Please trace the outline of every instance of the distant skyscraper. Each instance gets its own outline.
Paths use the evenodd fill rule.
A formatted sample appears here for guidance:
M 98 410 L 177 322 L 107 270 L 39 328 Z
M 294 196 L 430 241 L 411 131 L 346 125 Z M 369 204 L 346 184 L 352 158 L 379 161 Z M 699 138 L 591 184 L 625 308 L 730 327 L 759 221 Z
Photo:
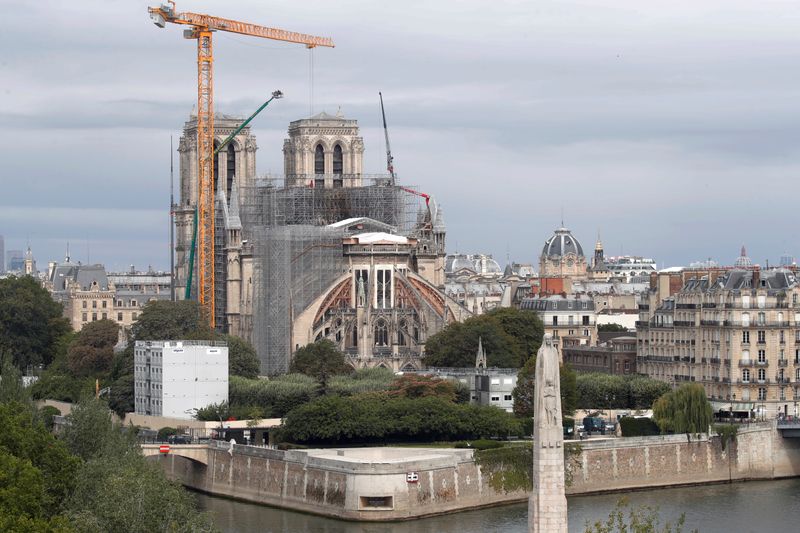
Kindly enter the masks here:
M 2 260 L 5 256 L 4 242 L 4 238 L 1 234 L 0 237 L 0 274 L 4 273 L 5 271 L 5 264 Z
M 6 254 L 6 260 L 7 270 L 12 272 L 17 271 L 22 271 L 24 268 L 24 254 L 22 250 L 9 250 Z
M 780 258 L 780 262 L 779 263 L 781 267 L 785 267 L 792 266 L 795 262 L 795 258 L 785 252 Z M 2 237 L 0 237 L 0 249 L 2 249 Z

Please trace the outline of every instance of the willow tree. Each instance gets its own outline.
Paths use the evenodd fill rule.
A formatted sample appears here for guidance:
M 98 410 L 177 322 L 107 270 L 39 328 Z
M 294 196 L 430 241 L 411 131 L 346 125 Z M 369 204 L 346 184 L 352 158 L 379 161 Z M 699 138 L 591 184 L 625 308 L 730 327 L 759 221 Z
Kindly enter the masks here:
M 681 386 L 675 390 L 661 396 L 653 405 L 653 417 L 663 433 L 706 433 L 713 420 L 713 411 L 702 384 L 690 383 Z

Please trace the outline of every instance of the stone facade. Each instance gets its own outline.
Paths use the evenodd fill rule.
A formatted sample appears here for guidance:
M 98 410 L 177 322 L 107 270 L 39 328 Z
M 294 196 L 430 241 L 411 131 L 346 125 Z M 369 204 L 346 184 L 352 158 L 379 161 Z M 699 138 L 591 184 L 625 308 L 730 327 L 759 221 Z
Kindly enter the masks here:
M 620 336 L 594 346 L 565 346 L 563 352 L 563 361 L 577 372 L 596 372 L 620 375 L 636 374 L 637 341 L 636 337 L 626 336 Z
M 639 372 L 675 385 L 687 382 L 697 382 L 702 384 L 717 410 L 732 411 L 753 416 L 797 415 L 800 398 L 800 286 L 793 272 L 780 269 L 765 271 L 754 269 L 720 269 L 685 273 L 680 279 L 685 283 L 675 292 L 662 284 L 672 285 L 673 276 L 654 276 L 652 290 L 642 295 L 637 333 L 637 368 Z M 663 294 L 672 292 L 671 296 L 660 298 Z
M 595 307 L 594 299 L 586 295 L 553 295 L 549 296 L 526 298 L 521 301 L 520 308 L 524 310 L 532 310 L 538 313 L 543 322 L 545 334 L 551 335 L 558 344 L 559 352 L 562 353 L 565 346 L 583 345 L 590 346 L 596 344 L 597 334 Z

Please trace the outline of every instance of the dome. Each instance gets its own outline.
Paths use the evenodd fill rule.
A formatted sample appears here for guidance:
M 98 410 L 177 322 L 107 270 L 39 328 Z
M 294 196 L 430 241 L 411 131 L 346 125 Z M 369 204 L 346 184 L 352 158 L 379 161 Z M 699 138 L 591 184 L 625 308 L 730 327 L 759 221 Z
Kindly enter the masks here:
M 462 254 L 455 254 L 447 257 L 445 268 L 446 272 L 450 273 L 454 273 L 462 269 L 466 269 L 475 270 L 475 265 L 468 255 Z
M 493 259 L 491 255 L 477 254 L 473 256 L 474 269 L 477 273 L 484 274 L 501 274 L 502 270 L 498 262 Z
M 546 241 L 541 255 L 546 257 L 559 256 L 565 256 L 571 254 L 581 257 L 584 255 L 582 247 L 578 240 L 572 234 L 569 229 L 563 227 L 556 230 L 553 236 Z
M 734 267 L 745 268 L 749 268 L 753 266 L 751 259 L 747 255 L 745 246 L 742 246 L 740 256 L 735 260 Z

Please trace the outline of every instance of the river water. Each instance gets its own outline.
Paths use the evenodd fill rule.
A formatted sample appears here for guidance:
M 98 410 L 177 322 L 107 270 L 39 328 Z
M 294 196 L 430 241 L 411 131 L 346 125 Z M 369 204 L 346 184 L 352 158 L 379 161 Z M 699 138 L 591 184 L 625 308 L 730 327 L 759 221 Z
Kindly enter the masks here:
M 663 520 L 675 520 L 684 512 L 686 516 L 685 532 L 697 528 L 702 533 L 755 533 L 800 531 L 800 479 L 791 479 L 653 490 L 619 494 L 569 497 L 568 503 L 570 533 L 584 533 L 585 523 L 605 519 L 621 497 L 625 497 L 632 506 L 646 505 L 658 508 Z M 504 506 L 397 523 L 358 523 L 342 521 L 198 494 L 200 507 L 211 512 L 218 527 L 226 533 L 262 532 L 267 533 L 519 533 L 527 532 L 527 506 L 521 504 Z

